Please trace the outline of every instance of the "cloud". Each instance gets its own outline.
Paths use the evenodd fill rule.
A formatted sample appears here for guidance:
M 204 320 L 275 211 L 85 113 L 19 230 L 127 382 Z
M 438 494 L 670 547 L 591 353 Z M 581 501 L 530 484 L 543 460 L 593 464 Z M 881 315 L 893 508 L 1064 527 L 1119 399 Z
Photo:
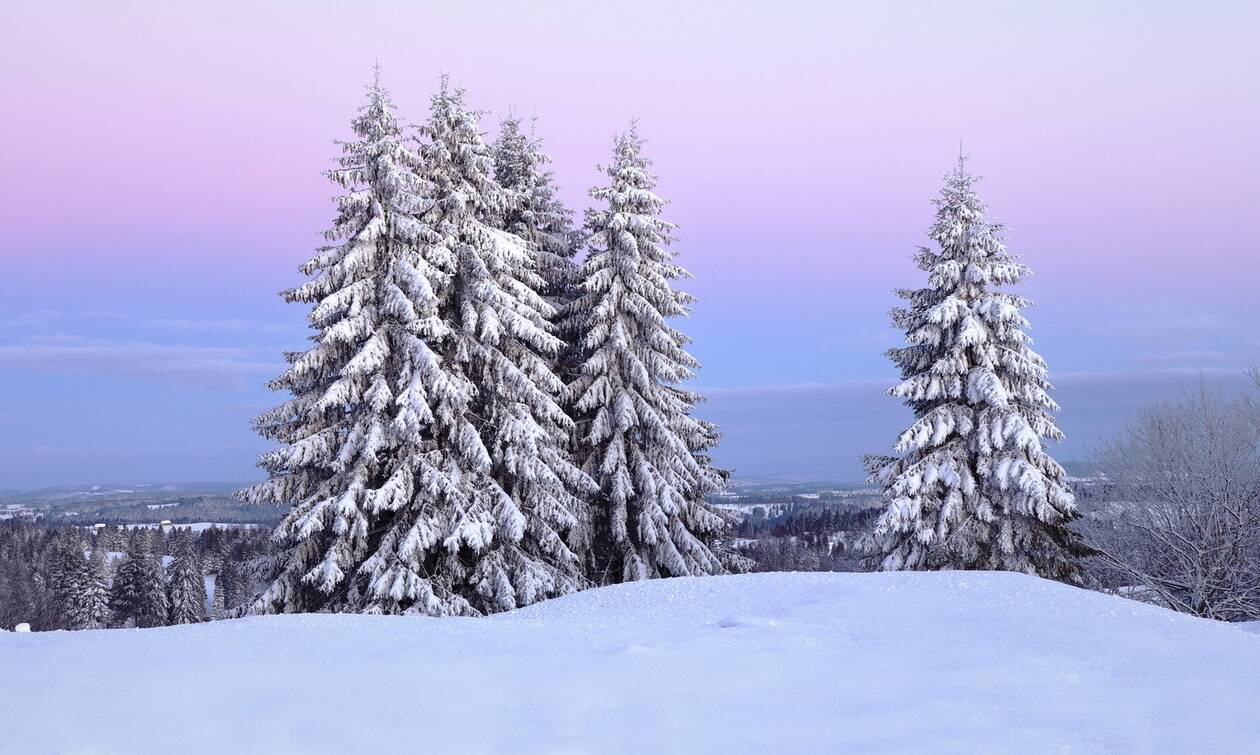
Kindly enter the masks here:
M 826 337 L 820 343 L 821 348 L 832 348 L 850 346 L 859 346 L 886 349 L 905 345 L 906 333 L 889 328 L 880 328 L 878 329 L 865 329 L 849 335 Z
M 12 315 L 0 320 L 0 331 L 7 330 L 28 331 L 35 328 L 51 328 L 68 321 L 125 324 L 136 328 L 183 332 L 214 332 L 292 334 L 296 332 L 295 325 L 279 323 L 266 323 L 240 318 L 192 318 L 147 316 L 121 312 L 105 311 L 70 312 L 55 310 L 33 310 Z
M 1051 380 L 1055 385 L 1076 384 L 1082 385 L 1123 383 L 1128 384 L 1166 384 L 1183 383 L 1187 381 L 1196 382 L 1201 378 L 1211 381 L 1219 381 L 1230 383 L 1243 380 L 1244 374 L 1241 366 L 1237 368 L 1203 367 L 1189 367 L 1120 371 L 1076 371 L 1051 374 Z
M 808 383 L 698 388 L 709 400 L 697 407 L 697 414 L 718 424 L 724 435 L 714 455 L 718 464 L 735 469 L 737 476 L 782 476 L 859 481 L 864 476 L 859 460 L 863 454 L 888 452 L 894 439 L 912 420 L 910 412 L 901 402 L 885 393 L 896 379 L 854 380 L 832 383 Z M 1063 406 L 1057 420 L 1068 437 L 1064 443 L 1051 445 L 1052 454 L 1064 461 L 1087 460 L 1100 440 L 1113 436 L 1146 406 L 1159 401 L 1175 399 L 1198 390 L 1201 384 L 1210 389 L 1229 391 L 1253 390 L 1240 369 L 1186 369 L 1053 373 L 1054 397 Z
M 1217 365 L 1228 365 L 1236 363 L 1240 360 L 1237 355 L 1215 350 L 1187 350 L 1174 352 L 1142 354 L 1138 358 L 1142 363 L 1153 365 L 1179 365 L 1192 368 L 1210 364 Z
M 210 390 L 236 390 L 246 387 L 252 380 L 280 373 L 281 365 L 255 359 L 245 349 L 202 346 L 173 346 L 139 342 L 120 342 L 82 339 L 74 336 L 46 337 L 35 343 L 0 345 L 0 367 L 70 373 L 89 373 L 165 381 Z
M 851 380 L 831 383 L 809 382 L 786 384 L 770 384 L 739 386 L 702 387 L 695 389 L 707 397 L 741 397 L 774 396 L 780 397 L 795 396 L 805 396 L 813 394 L 886 387 L 891 385 L 891 380 Z
M 1113 338 L 1125 338 L 1164 343 L 1199 339 L 1220 333 L 1225 328 L 1225 321 L 1215 314 L 1159 310 L 1152 310 L 1089 321 L 1083 324 L 1083 331 L 1089 335 Z

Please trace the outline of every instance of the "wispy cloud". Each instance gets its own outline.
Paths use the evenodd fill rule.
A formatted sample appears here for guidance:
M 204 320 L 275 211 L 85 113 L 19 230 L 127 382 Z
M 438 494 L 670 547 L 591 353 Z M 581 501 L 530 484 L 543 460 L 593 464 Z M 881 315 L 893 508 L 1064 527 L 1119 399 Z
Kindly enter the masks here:
M 701 387 L 695 389 L 707 397 L 726 397 L 797 396 L 813 394 L 831 393 L 876 388 L 884 388 L 891 384 L 891 380 L 849 380 L 836 382 L 810 382 L 779 384 L 768 384 L 737 386 Z
M 0 318 L 0 331 L 62 328 L 66 323 L 108 323 L 130 326 L 134 328 L 178 332 L 206 332 L 261 333 L 276 335 L 295 333 L 294 325 L 281 323 L 267 323 L 241 318 L 193 318 L 150 316 L 131 313 L 97 310 L 78 312 L 45 309 L 10 314 Z
M 1201 368 L 1205 366 L 1212 366 L 1227 367 L 1240 362 L 1237 355 L 1215 350 L 1190 350 L 1160 353 L 1140 354 L 1138 358 L 1142 363 L 1154 366 L 1176 366 L 1192 368 Z
M 885 349 L 904 345 L 906 340 L 906 333 L 887 328 L 861 330 L 854 333 L 829 337 L 823 339 L 819 345 L 824 348 L 830 348 L 854 346 L 872 347 Z
M 859 379 L 829 383 L 806 382 L 790 384 L 697 388 L 710 399 L 696 410 L 699 415 L 718 424 L 724 437 L 715 454 L 717 461 L 743 474 L 811 476 L 815 478 L 861 479 L 863 473 L 858 463 L 861 454 L 887 451 L 895 438 L 913 418 L 908 408 L 885 392 L 896 379 Z M 1056 389 L 1052 395 L 1063 407 L 1057 418 L 1068 440 L 1054 446 L 1054 453 L 1063 460 L 1085 460 L 1098 440 L 1112 436 L 1145 406 L 1197 391 L 1200 386 L 1227 391 L 1252 391 L 1241 369 L 1209 368 L 1168 368 L 1107 372 L 1064 372 L 1050 375 Z
M 1125 382 L 1123 383 L 1173 383 L 1201 377 L 1211 380 L 1222 380 L 1226 382 L 1241 382 L 1244 376 L 1241 366 L 1237 368 L 1207 367 L 1192 366 L 1153 369 L 1118 371 L 1077 371 L 1052 374 L 1050 379 L 1057 385 Z
M 149 343 L 83 339 L 71 336 L 61 336 L 24 344 L 0 344 L 0 368 L 27 369 L 67 373 L 87 373 L 166 381 L 210 390 L 234 390 L 246 387 L 250 382 L 280 372 L 280 364 L 260 360 L 245 349 L 202 346 L 172 346 Z
M 1143 310 L 1122 312 L 1089 320 L 1081 324 L 1083 332 L 1092 336 L 1133 339 L 1161 343 L 1196 340 L 1213 336 L 1223 332 L 1226 324 L 1222 317 L 1215 314 L 1151 308 Z

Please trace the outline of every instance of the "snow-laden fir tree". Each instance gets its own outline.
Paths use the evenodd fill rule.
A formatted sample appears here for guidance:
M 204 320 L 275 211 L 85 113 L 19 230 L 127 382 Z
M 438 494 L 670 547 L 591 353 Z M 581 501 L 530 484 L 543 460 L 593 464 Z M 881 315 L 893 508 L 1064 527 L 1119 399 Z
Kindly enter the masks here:
M 83 602 L 90 577 L 90 566 L 85 558 L 80 544 L 76 537 L 68 537 L 61 543 L 54 557 L 49 582 L 49 586 L 60 616 L 62 627 L 68 629 L 86 629 L 88 621 L 86 607 Z
M 254 611 L 346 610 L 393 613 L 474 614 L 510 608 L 578 587 L 576 559 L 565 539 L 576 531 L 580 473 L 565 460 L 560 444 L 568 419 L 550 397 L 561 389 L 545 358 L 556 349 L 525 243 L 480 221 L 498 198 L 489 177 L 490 157 L 458 95 L 444 88 L 434 100 L 423 161 L 407 146 L 389 98 L 377 79 L 354 126 L 357 139 L 345 145 L 341 166 L 328 175 L 346 190 L 327 246 L 302 269 L 312 280 L 285 294 L 289 300 L 312 303 L 313 347 L 289 356 L 291 366 L 272 386 L 292 393 L 294 398 L 257 420 L 261 433 L 285 445 L 262 459 L 270 479 L 244 493 L 248 500 L 293 504 L 276 533 L 290 548 L 276 579 L 253 604 Z
M 353 126 L 355 140 L 343 144 L 339 166 L 326 175 L 346 192 L 338 198 L 338 216 L 326 236 L 331 241 L 300 269 L 309 281 L 282 294 L 287 301 L 310 303 L 311 348 L 286 355 L 291 366 L 270 385 L 294 397 L 254 421 L 261 435 L 285 445 L 259 460 L 270 479 L 241 493 L 248 502 L 292 505 L 275 532 L 287 549 L 277 576 L 252 607 L 259 612 L 364 610 L 373 600 L 359 570 L 376 548 L 383 530 L 397 525 L 415 509 L 431 513 L 436 499 L 460 488 L 459 473 L 440 446 L 444 434 L 469 432 L 461 425 L 465 393 L 427 342 L 444 337 L 447 328 L 437 317 L 435 287 L 443 285 L 444 273 L 415 252 L 421 236 L 432 233 L 415 219 L 423 204 L 417 157 L 408 146 L 388 92 L 381 85 L 378 71 Z M 430 604 L 439 605 L 444 597 L 433 594 L 423 570 L 407 569 L 398 597 L 427 590 Z M 420 537 L 436 537 L 436 524 Z
M 521 238 L 493 227 L 487 220 L 501 216 L 510 197 L 492 180 L 493 157 L 478 132 L 476 115 L 464 104 L 464 93 L 443 79 L 421 131 L 421 161 L 428 202 L 419 217 L 431 234 L 421 239 L 420 253 L 448 275 L 438 293 L 438 314 L 447 329 L 436 343 L 462 400 L 459 432 L 449 434 L 446 444 L 460 487 L 440 492 L 434 505 L 415 510 L 416 522 L 403 522 L 384 533 L 379 552 L 365 565 L 374 571 L 373 586 L 382 609 L 417 601 L 404 586 L 401 598 L 393 597 L 409 570 L 418 568 L 438 579 L 451 597 L 447 604 L 422 607 L 427 612 L 485 613 L 506 610 L 583 587 L 579 555 L 587 541 L 583 497 L 593 491 L 593 483 L 569 460 L 567 444 L 572 425 L 560 401 L 565 386 L 550 368 L 562 345 L 548 321 L 555 312 L 539 293 L 544 284 L 532 249 Z
M 532 120 L 528 132 L 522 130 L 521 118 L 512 115 L 503 120 L 493 147 L 494 180 L 507 193 L 498 217 L 491 220 L 495 225 L 529 242 L 536 258 L 536 270 L 543 280 L 542 293 L 554 307 L 560 308 L 572 298 L 577 269 L 574 260 L 580 238 L 573 228 L 572 213 L 558 199 L 553 172 L 547 168 L 552 158 L 543 150 L 541 140 L 536 136 Z
M 109 603 L 115 626 L 155 627 L 166 625 L 168 606 L 162 566 L 158 558 L 144 548 L 126 555 L 118 567 L 110 591 Z
M 207 598 L 202 567 L 196 552 L 189 542 L 185 541 L 180 543 L 174 558 L 168 569 L 168 624 L 173 625 L 198 623 L 206 620 L 206 606 Z
M 223 586 L 223 573 L 221 569 L 215 576 L 213 586 L 213 592 L 211 597 L 210 620 L 217 620 L 228 618 L 227 608 Z
M 703 397 L 680 386 L 700 365 L 684 348 L 690 340 L 670 323 L 670 318 L 687 317 L 692 297 L 673 288 L 672 282 L 690 275 L 672 261 L 676 254 L 668 248 L 674 225 L 659 217 L 665 202 L 653 192 L 656 180 L 641 150 L 641 140 L 633 127 L 615 140 L 614 160 L 605 169 L 610 184 L 590 190 L 590 196 L 605 206 L 587 212 L 588 254 L 579 271 L 578 297 L 566 309 L 566 320 L 578 339 L 579 373 L 569 389 L 572 410 L 579 422 L 575 456 L 601 488 L 594 514 L 595 542 L 593 568 L 596 580 L 603 583 L 669 576 L 718 574 L 727 568 L 711 546 L 729 522 L 705 501 L 706 495 L 724 486 L 724 473 L 711 466 L 706 453 L 717 442 L 717 428 L 692 416 L 693 406 Z
M 984 205 L 973 189 L 974 180 L 961 158 L 936 201 L 936 219 L 928 234 L 936 247 L 922 247 L 915 260 L 928 277 L 926 288 L 897 291 L 908 304 L 891 312 L 894 326 L 906 332 L 907 346 L 887 352 L 901 372 L 902 381 L 888 391 L 912 409 L 916 420 L 895 442 L 896 456 L 870 456 L 865 460 L 873 480 L 883 485 L 888 504 L 866 546 L 881 559 L 884 570 L 947 569 L 982 569 L 1018 571 L 1066 581 L 1079 580 L 1076 557 L 1083 553 L 1078 537 L 1065 526 L 1078 515 L 1064 470 L 1047 452 L 1045 441 L 1063 437 L 1050 414 L 1059 408 L 1050 397 L 1046 362 L 1033 350 L 1022 311 L 1031 302 L 1001 288 L 1018 284 L 1030 271 L 1004 248 L 1004 226 L 986 219 Z
M 216 576 L 215 583 L 215 606 L 222 609 L 222 614 L 219 618 L 229 615 L 245 601 L 249 599 L 247 579 L 240 565 L 234 561 L 227 560 Z
M 88 561 L 84 589 L 77 606 L 79 622 L 82 628 L 89 629 L 105 628 L 108 624 L 110 616 L 108 600 L 109 570 L 106 553 L 99 547 L 92 551 Z

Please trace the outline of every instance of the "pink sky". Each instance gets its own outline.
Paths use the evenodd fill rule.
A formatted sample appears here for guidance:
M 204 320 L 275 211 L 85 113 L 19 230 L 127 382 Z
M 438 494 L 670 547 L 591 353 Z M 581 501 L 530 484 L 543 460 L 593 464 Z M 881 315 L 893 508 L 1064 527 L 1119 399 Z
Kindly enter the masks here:
M 819 385 L 888 378 L 890 289 L 922 282 L 909 260 L 931 219 L 930 201 L 963 140 L 988 202 L 1033 270 L 1034 332 L 1055 373 L 1235 368 L 1259 355 L 1257 203 L 1260 192 L 1260 4 L 1239 2 L 701 3 L 210 3 L 8 3 L 0 13 L 0 141 L 0 258 L 0 390 L 29 378 L 11 366 L 47 368 L 47 342 L 241 350 L 261 362 L 301 343 L 300 312 L 277 301 L 331 218 L 332 187 L 323 179 L 378 58 L 404 117 L 420 121 L 439 73 L 449 72 L 488 114 L 487 130 L 507 108 L 539 116 L 566 199 L 580 212 L 615 131 L 637 116 L 681 232 L 681 261 L 697 275 L 689 288 L 701 297 L 691 331 L 705 386 Z M 61 396 L 35 382 L 31 406 L 70 413 Z M 269 401 L 249 371 L 250 394 L 232 407 Z M 231 416 L 221 433 L 249 436 L 243 419 Z M 203 323 L 171 334 L 172 321 Z M 97 390 L 88 381 L 57 390 Z
M 1246 38 L 1260 23 L 1256 4 L 1109 4 L 945 3 L 878 8 L 872 3 L 641 4 L 544 3 L 528 14 L 522 4 L 330 3 L 166 4 L 162 3 L 19 3 L 4 13 L 2 97 L 13 109 L 0 127 L 5 145 L 3 218 L 11 244 L 39 247 L 45 265 L 111 267 L 121 260 L 169 266 L 179 244 L 213 235 L 226 240 L 215 263 L 248 264 L 259 255 L 241 236 L 263 238 L 275 259 L 290 264 L 327 221 L 327 188 L 319 174 L 334 155 L 328 141 L 343 134 L 373 59 L 380 59 L 405 116 L 420 119 L 437 73 L 448 70 L 486 110 L 536 112 L 557 156 L 557 169 L 573 200 L 594 178 L 612 132 L 638 116 L 690 241 L 693 268 L 736 282 L 759 281 L 771 269 L 811 287 L 832 276 L 877 275 L 890 265 L 887 253 L 917 244 L 925 223 L 925 201 L 963 138 L 990 193 L 1048 285 L 1078 285 L 1081 267 L 1178 288 L 1190 280 L 1241 288 L 1238 264 L 1255 275 L 1258 256 L 1238 254 L 1260 187 L 1260 56 Z

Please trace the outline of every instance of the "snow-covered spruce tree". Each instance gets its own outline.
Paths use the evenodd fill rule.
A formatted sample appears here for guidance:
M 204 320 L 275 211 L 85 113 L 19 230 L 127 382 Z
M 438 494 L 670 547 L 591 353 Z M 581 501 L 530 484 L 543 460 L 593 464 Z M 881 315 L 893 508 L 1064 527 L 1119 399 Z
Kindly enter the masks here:
M 439 435 L 462 432 L 462 390 L 426 342 L 443 337 L 447 328 L 436 317 L 435 288 L 444 274 L 415 252 L 420 237 L 429 232 L 414 218 L 422 203 L 417 157 L 409 148 L 378 70 L 353 126 L 356 139 L 343 144 L 339 166 L 326 175 L 346 192 L 337 199 L 339 213 L 326 237 L 331 241 L 300 269 L 309 281 L 281 294 L 287 301 L 313 304 L 308 320 L 314 332 L 308 351 L 286 354 L 290 366 L 270 387 L 293 394 L 293 398 L 254 420 L 259 434 L 285 445 L 259 460 L 270 479 L 240 493 L 246 501 L 292 505 L 274 535 L 287 548 L 273 582 L 251 606 L 255 612 L 362 611 L 372 602 L 359 569 L 378 543 L 383 530 L 411 515 L 426 540 L 442 532 L 436 499 L 459 490 L 458 472 L 439 445 Z M 443 605 L 445 596 L 434 595 L 423 569 L 410 569 L 397 597 L 425 590 L 432 606 Z
M 457 373 L 467 424 L 450 442 L 452 458 L 459 466 L 460 489 L 442 499 L 445 517 L 440 539 L 422 536 L 428 572 L 441 576 L 448 590 L 466 603 L 452 602 L 451 610 L 484 613 L 505 610 L 578 589 L 584 584 L 578 554 L 587 543 L 583 497 L 594 492 L 593 483 L 569 460 L 567 444 L 572 425 L 559 400 L 565 387 L 550 367 L 561 346 L 548 321 L 554 311 L 538 292 L 543 286 L 531 248 L 518 237 L 493 227 L 486 219 L 500 216 L 509 197 L 492 179 L 493 160 L 477 129 L 477 116 L 466 107 L 462 89 L 452 89 L 444 77 L 421 132 L 420 154 L 429 201 L 419 218 L 433 234 L 421 240 L 421 251 L 451 276 L 439 293 L 439 315 L 448 328 L 441 345 L 444 364 Z M 391 548 L 411 550 L 420 535 L 407 527 L 396 527 L 384 534 L 378 555 L 369 562 L 381 591 L 401 577 L 398 565 L 415 556 L 391 556 Z
M 563 539 L 580 519 L 572 511 L 580 502 L 566 489 L 581 481 L 551 436 L 564 434 L 566 418 L 539 386 L 560 390 L 542 357 L 529 351 L 534 341 L 554 349 L 545 328 L 545 304 L 511 270 L 527 270 L 530 254 L 520 241 L 479 221 L 494 187 L 488 180 L 489 159 L 470 118 L 445 86 L 434 102 L 423 163 L 407 146 L 387 94 L 376 80 L 354 127 L 358 139 L 345 145 L 340 167 L 329 176 L 347 190 L 327 246 L 302 269 L 313 279 L 285 294 L 289 300 L 312 303 L 313 348 L 290 356 L 291 367 L 272 386 L 295 397 L 257 420 L 260 432 L 286 445 L 262 459 L 270 479 L 244 493 L 247 500 L 293 504 L 276 533 L 290 547 L 275 580 L 250 607 L 257 612 L 325 610 L 445 615 L 486 613 L 522 605 L 578 586 L 576 560 Z
M 135 617 L 138 588 L 136 584 L 139 566 L 137 560 L 125 555 L 116 565 L 110 587 L 108 600 L 111 616 L 111 626 L 125 627 Z
M 553 173 L 546 167 L 552 160 L 542 149 L 541 141 L 535 134 L 532 121 L 528 133 L 522 131 L 520 117 L 510 116 L 501 121 L 499 133 L 493 145 L 494 181 L 507 192 L 497 216 L 489 219 L 494 225 L 527 241 L 535 255 L 535 268 L 543 280 L 542 294 L 557 310 L 573 298 L 577 269 L 574 260 L 580 240 L 573 227 L 572 213 L 559 201 Z
M 62 628 L 75 630 L 85 628 L 85 618 L 80 603 L 84 595 L 89 577 L 89 567 L 77 538 L 71 536 L 61 541 L 52 562 L 49 585 L 57 610 Z
M 155 627 L 164 625 L 167 619 L 168 609 L 162 566 L 157 557 L 145 550 L 128 553 L 119 566 L 111 587 L 109 602 L 114 624 L 120 626 Z
M 168 623 L 172 625 L 198 623 L 206 620 L 206 606 L 207 598 L 202 568 L 194 548 L 187 542 L 182 542 L 169 568 L 168 589 Z
M 211 598 L 211 606 L 209 614 L 209 619 L 213 621 L 228 618 L 228 608 L 226 602 L 226 598 L 223 587 L 224 587 L 223 573 L 221 569 L 214 577 L 213 590 Z
M 101 628 L 107 624 L 109 616 L 106 583 L 107 577 L 103 554 L 95 553 L 89 561 L 76 537 L 63 545 L 55 570 L 51 586 L 58 605 L 63 627 L 67 629 L 76 630 Z
M 215 583 L 215 606 L 222 609 L 223 614 L 220 618 L 231 614 L 247 598 L 243 584 L 244 579 L 242 571 L 237 563 L 233 561 L 227 561 L 216 576 Z
M 895 442 L 897 457 L 869 456 L 865 461 L 874 481 L 883 485 L 888 505 L 865 547 L 882 559 L 883 570 L 960 569 L 1012 570 L 1075 583 L 1081 577 L 1076 558 L 1086 552 L 1077 535 L 1065 526 L 1078 514 L 1062 468 L 1047 452 L 1044 439 L 1057 440 L 1063 437 L 1050 414 L 1059 408 L 1050 397 L 1046 363 L 1032 348 L 1022 310 L 1031 302 L 998 288 L 1018 284 L 1030 271 L 1004 248 L 1004 226 L 987 220 L 983 203 L 973 190 L 974 179 L 961 158 L 936 201 L 936 220 L 928 233 L 936 248 L 922 247 L 915 260 L 928 276 L 927 288 L 897 291 L 909 304 L 892 312 L 893 325 L 905 331 L 908 345 L 887 353 L 900 370 L 903 379 L 888 392 L 912 408 L 916 420 Z
M 79 602 L 79 614 L 83 628 L 88 629 L 104 628 L 108 625 L 109 619 L 108 593 L 109 569 L 105 552 L 99 548 L 95 548 L 87 562 L 87 570 L 84 591 Z
M 673 288 L 670 282 L 690 275 L 672 261 L 676 254 L 667 248 L 675 226 L 659 217 L 665 201 L 653 193 L 656 181 L 641 150 L 641 141 L 634 128 L 616 138 L 613 163 L 604 169 L 611 183 L 591 190 L 589 195 L 607 206 L 587 211 L 588 255 L 579 271 L 578 297 L 566 309 L 567 324 L 578 337 L 580 372 L 569 388 L 570 406 L 579 423 L 575 454 L 601 490 L 593 515 L 595 536 L 592 568 L 596 582 L 605 583 L 669 576 L 718 574 L 737 562 L 723 559 L 710 548 L 729 521 L 705 501 L 705 495 L 723 487 L 725 474 L 711 466 L 706 453 L 717 442 L 717 428 L 692 416 L 693 407 L 703 397 L 678 385 L 693 376 L 698 363 L 685 349 L 689 339 L 669 323 L 669 318 L 688 316 L 692 297 Z

